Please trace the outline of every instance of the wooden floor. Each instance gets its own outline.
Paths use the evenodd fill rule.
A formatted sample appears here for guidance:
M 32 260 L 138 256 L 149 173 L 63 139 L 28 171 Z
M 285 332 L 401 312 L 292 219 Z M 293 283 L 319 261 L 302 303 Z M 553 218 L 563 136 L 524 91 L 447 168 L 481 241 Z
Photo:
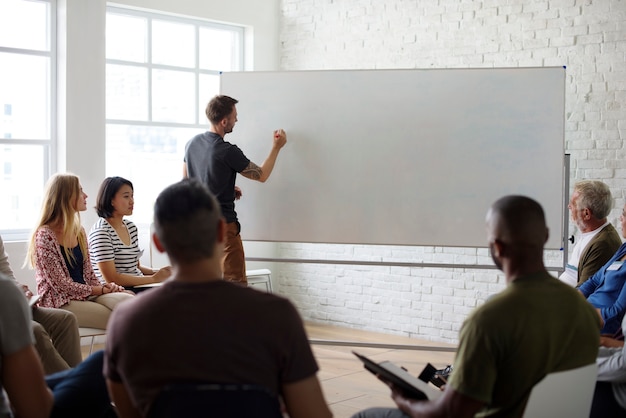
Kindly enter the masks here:
M 395 406 L 389 395 L 389 388 L 363 367 L 362 363 L 352 354 L 352 349 L 377 361 L 389 360 L 404 367 L 414 375 L 418 375 L 428 362 L 441 369 L 452 362 L 455 353 L 451 352 L 400 349 L 394 348 L 380 348 L 325 345 L 312 343 L 312 348 L 320 368 L 318 375 L 321 382 L 325 397 L 333 413 L 335 418 L 347 418 L 359 410 L 374 406 Z M 306 328 L 311 341 L 350 341 L 358 344 L 371 343 L 394 345 L 431 346 L 436 350 L 439 346 L 450 350 L 455 347 L 448 344 L 429 342 L 412 338 L 360 331 L 311 323 L 307 323 Z M 83 354 L 88 355 L 89 346 L 83 346 Z M 103 344 L 94 344 L 94 350 L 103 348 Z
M 332 346 L 312 344 L 313 350 L 320 367 L 319 378 L 321 382 L 325 397 L 333 413 L 335 418 L 349 418 L 357 411 L 374 406 L 394 406 L 388 387 L 363 367 L 362 363 L 352 354 L 353 350 L 365 355 L 378 362 L 388 360 L 406 368 L 411 374 L 418 375 L 429 362 L 439 369 L 451 364 L 454 357 L 454 352 L 412 350 L 381 348 Z M 442 343 L 434 343 L 406 337 L 401 337 L 308 323 L 306 327 L 311 340 L 353 341 L 363 343 L 380 343 L 392 345 L 431 346 L 436 347 L 455 348 L 451 345 Z

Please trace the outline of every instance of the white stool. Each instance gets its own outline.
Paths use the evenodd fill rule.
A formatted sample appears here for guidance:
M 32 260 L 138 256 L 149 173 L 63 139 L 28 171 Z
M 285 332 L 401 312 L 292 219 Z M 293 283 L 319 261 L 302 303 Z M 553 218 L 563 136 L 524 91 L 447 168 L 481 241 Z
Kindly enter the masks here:
M 265 291 L 272 294 L 271 275 L 271 271 L 268 269 L 257 269 L 255 270 L 247 270 L 247 279 L 249 287 L 254 287 L 255 289 Z
M 80 327 L 79 330 L 79 334 L 81 339 L 84 338 L 91 338 L 89 354 L 90 356 L 92 353 L 95 340 L 95 337 L 99 336 L 103 336 L 106 335 L 106 330 L 102 329 L 90 328 L 84 327 Z

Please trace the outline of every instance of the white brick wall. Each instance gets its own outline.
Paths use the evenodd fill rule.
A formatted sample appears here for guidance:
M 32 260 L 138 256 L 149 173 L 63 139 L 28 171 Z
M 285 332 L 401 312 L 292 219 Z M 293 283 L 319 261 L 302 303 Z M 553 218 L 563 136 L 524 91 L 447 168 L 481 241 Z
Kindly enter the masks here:
M 500 0 L 281 0 L 281 70 L 341 69 L 510 67 L 525 66 L 566 66 L 566 152 L 571 154 L 571 183 L 583 179 L 601 179 L 611 187 L 616 203 L 610 219 L 617 220 L 625 201 L 626 157 L 626 0 L 511 0 L 502 5 Z M 502 289 L 505 283 L 502 274 L 493 270 L 480 270 L 441 268 L 375 267 L 284 263 L 276 265 L 273 274 L 277 290 L 294 300 L 306 319 L 345 326 L 456 343 L 459 328 L 466 315 L 489 295 Z M 373 261 L 490 264 L 486 249 L 352 246 L 309 244 L 280 244 L 280 256 L 290 258 L 335 259 Z M 556 251 L 546 253 L 547 264 L 560 266 L 562 256 Z

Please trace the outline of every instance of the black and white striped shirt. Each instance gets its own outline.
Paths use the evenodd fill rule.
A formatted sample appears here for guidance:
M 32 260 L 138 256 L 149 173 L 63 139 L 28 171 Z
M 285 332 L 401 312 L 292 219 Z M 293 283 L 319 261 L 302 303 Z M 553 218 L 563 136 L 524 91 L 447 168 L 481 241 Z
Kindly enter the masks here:
M 117 273 L 127 274 L 137 276 L 143 276 L 142 272 L 138 268 L 140 258 L 143 252 L 139 247 L 138 242 L 138 232 L 137 228 L 133 222 L 126 220 L 122 220 L 130 235 L 130 245 L 124 244 L 113 227 L 103 218 L 99 218 L 97 222 L 93 225 L 88 238 L 90 255 L 94 270 L 99 279 L 104 280 L 98 267 L 97 262 L 114 261 L 115 266 Z

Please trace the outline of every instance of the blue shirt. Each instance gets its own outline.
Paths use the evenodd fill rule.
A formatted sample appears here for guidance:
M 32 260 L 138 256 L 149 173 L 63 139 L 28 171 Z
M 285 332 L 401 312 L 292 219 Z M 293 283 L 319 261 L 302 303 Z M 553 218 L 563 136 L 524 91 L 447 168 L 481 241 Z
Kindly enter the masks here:
M 600 333 L 613 334 L 620 328 L 622 320 L 626 311 L 626 274 L 626 265 L 619 260 L 626 255 L 626 243 L 623 243 L 612 258 L 597 272 L 590 278 L 581 285 L 579 289 L 591 304 L 595 307 L 600 309 L 600 313 L 604 322 L 604 326 Z

